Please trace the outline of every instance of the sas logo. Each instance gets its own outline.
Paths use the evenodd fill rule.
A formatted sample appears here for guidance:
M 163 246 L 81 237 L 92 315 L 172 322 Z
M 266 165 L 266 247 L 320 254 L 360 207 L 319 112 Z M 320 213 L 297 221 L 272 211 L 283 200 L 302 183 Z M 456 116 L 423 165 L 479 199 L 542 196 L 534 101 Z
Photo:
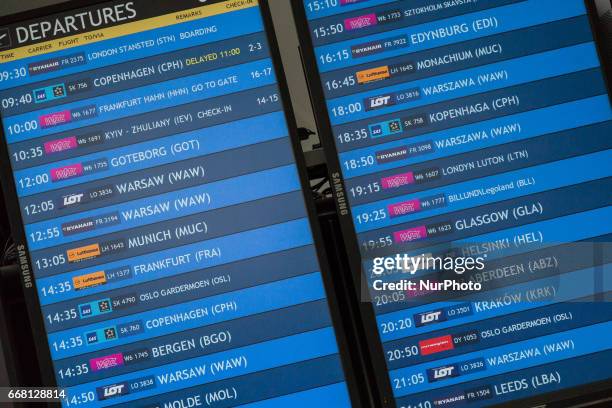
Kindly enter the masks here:
M 459 371 L 457 365 L 447 365 L 449 366 L 444 366 L 427 370 L 428 379 L 430 383 L 443 380 L 445 379 L 459 376 Z
M 421 355 L 429 355 L 437 353 L 454 349 L 454 346 L 452 336 L 449 335 L 421 341 L 419 342 L 419 346 Z
M 96 272 L 84 275 L 73 277 L 73 286 L 76 291 L 81 290 L 105 284 L 107 283 L 106 275 L 104 271 Z
M 381 109 L 385 107 L 394 106 L 395 102 L 392 97 L 392 95 L 385 95 L 381 96 L 367 98 L 365 100 L 366 110 L 368 111 L 372 110 Z
M 37 89 L 33 91 L 34 101 L 36 103 L 41 103 L 58 99 L 65 98 L 67 94 L 65 84 L 56 84 L 48 87 Z
M 363 85 L 369 83 L 378 81 L 390 78 L 390 72 L 388 66 L 379 67 L 366 70 L 360 71 L 356 73 L 358 83 Z
M 36 89 L 38 90 L 34 90 L 33 93 L 35 103 L 41 103 L 47 101 L 47 94 L 45 89 Z
M 89 332 L 85 334 L 87 345 L 91 345 L 105 342 L 110 341 L 117 339 L 117 328 L 113 326 L 112 327 L 108 327 L 104 329 L 100 329 L 92 332 Z
M 424 326 L 439 323 L 447 320 L 442 310 L 438 310 L 434 311 L 421 313 L 414 315 L 416 327 L 420 327 Z
M 92 333 L 88 333 L 85 335 L 86 339 L 88 345 L 97 344 L 99 341 L 99 337 L 97 332 L 90 332 Z
M 79 305 L 79 309 L 80 317 L 83 318 L 91 317 L 93 314 L 93 310 L 90 304 L 82 304 L 84 305 Z
M 389 136 L 400 133 L 404 130 L 400 119 L 394 119 L 387 121 L 378 123 L 370 125 L 369 128 L 370 134 L 373 139 L 382 137 Z
M 110 299 L 102 299 L 104 300 L 95 301 L 83 304 L 78 305 L 79 313 L 81 318 L 88 318 L 112 312 L 112 307 Z
M 63 209 L 69 207 L 76 205 L 82 204 L 83 202 L 84 195 L 85 194 L 82 193 L 78 194 L 74 194 L 63 196 L 60 201 L 61 203 L 60 207 Z
M 101 254 L 100 244 L 93 244 L 91 245 L 85 246 L 73 249 L 68 250 L 67 253 L 68 261 L 72 263 L 78 262 L 99 257 Z
M 129 394 L 129 387 L 127 382 L 119 383 L 107 386 L 101 387 L 96 388 L 99 400 L 104 400 L 113 398 Z

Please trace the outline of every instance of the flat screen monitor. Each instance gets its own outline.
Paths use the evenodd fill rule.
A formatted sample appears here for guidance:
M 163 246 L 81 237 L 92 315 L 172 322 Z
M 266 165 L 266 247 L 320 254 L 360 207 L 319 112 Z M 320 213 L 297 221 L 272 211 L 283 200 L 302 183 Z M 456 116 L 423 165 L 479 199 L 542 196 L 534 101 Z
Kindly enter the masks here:
M 2 19 L 0 26 L 0 94 L 2 129 L 1 156 L 2 178 L 19 252 L 21 273 L 47 385 L 57 385 L 66 392 L 61 402 L 67 407 L 192 407 L 196 406 L 311 407 L 315 402 L 334 407 L 351 407 L 341 355 L 342 333 L 332 327 L 337 312 L 327 295 L 328 277 L 321 270 L 309 217 L 313 209 L 304 197 L 304 176 L 301 160 L 293 153 L 297 145 L 281 72 L 267 5 L 254 0 L 169 1 L 123 0 L 102 2 L 75 2 Z
M 407 408 L 513 406 L 546 403 L 607 388 L 609 397 L 612 356 L 612 309 L 609 302 L 612 250 L 612 113 L 605 74 L 591 26 L 592 3 L 581 0 L 402 1 L 384 0 L 303 0 L 293 2 L 315 110 L 354 275 L 362 297 L 365 331 L 383 406 Z M 462 263 L 471 261 L 469 273 Z

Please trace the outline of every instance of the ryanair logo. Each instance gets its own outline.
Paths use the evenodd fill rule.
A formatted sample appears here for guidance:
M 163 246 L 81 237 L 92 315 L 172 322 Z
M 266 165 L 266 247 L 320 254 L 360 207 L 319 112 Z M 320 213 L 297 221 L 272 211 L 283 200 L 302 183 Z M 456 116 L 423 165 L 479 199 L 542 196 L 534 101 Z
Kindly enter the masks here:
M 87 219 L 78 220 L 73 222 L 67 223 L 62 224 L 62 231 L 64 236 L 68 236 L 94 230 L 96 226 L 95 222 L 93 218 L 85 218 Z
M 401 160 L 408 158 L 408 149 L 404 145 L 399 147 L 382 151 L 376 152 L 376 160 L 378 164 L 383 164 Z

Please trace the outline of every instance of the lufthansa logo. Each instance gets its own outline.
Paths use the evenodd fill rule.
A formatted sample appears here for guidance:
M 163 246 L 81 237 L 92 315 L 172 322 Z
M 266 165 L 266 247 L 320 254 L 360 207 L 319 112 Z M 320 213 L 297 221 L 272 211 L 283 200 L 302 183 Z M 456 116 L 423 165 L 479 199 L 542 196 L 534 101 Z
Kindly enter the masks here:
M 73 249 L 67 251 L 68 261 L 72 263 L 81 261 L 97 257 L 101 255 L 101 250 L 99 244 L 93 244 L 91 245 Z

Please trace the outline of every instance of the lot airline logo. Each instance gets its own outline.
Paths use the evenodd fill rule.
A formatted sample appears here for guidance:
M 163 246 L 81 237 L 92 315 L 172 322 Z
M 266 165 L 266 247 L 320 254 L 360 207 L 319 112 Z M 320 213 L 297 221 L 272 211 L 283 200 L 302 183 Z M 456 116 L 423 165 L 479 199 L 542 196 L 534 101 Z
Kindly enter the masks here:
M 98 399 L 102 401 L 108 399 L 118 397 L 129 394 L 129 386 L 127 382 L 123 382 L 101 387 L 96 389 L 98 395 Z
M 453 364 L 452 365 L 448 365 L 430 369 L 427 370 L 427 374 L 429 382 L 431 383 L 439 381 L 450 378 L 459 376 L 459 369 L 457 365 Z
M 367 98 L 365 99 L 366 111 L 376 110 L 395 105 L 395 101 L 392 94 L 388 94 L 374 97 Z
M 439 309 L 438 310 L 422 313 L 414 315 L 414 319 L 416 323 L 416 327 L 421 327 L 446 321 L 446 317 L 444 314 L 443 310 Z
M 84 200 L 83 199 L 85 195 L 84 193 L 76 193 L 74 194 L 66 195 L 62 197 L 60 201 L 60 205 L 61 209 L 81 204 Z

